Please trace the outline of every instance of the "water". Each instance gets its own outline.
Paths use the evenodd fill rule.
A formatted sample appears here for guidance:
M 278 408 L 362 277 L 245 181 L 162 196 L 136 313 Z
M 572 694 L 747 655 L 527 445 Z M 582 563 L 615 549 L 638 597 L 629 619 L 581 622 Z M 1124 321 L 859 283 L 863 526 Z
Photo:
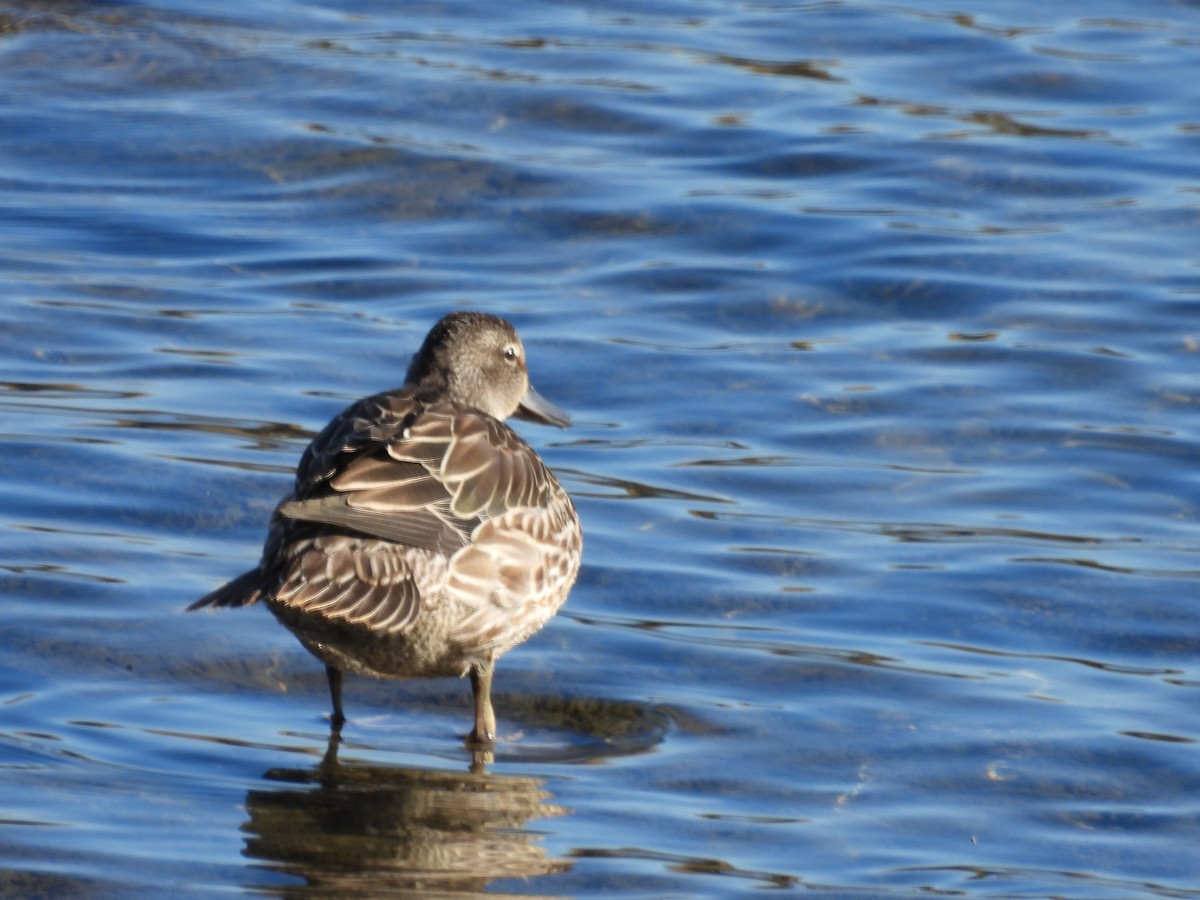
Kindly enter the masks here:
M 717 897 L 777 890 L 809 896 L 1200 897 L 1199 614 L 1200 278 L 1200 8 L 1188 2 L 918 4 L 652 2 L 607 4 L 0 3 L 0 452 L 0 893 L 12 896 L 433 896 L 478 893 L 548 896 Z M 504 313 L 521 327 L 538 389 L 576 417 L 571 432 L 520 426 L 576 497 L 585 530 L 584 570 L 567 606 L 542 634 L 501 660 L 494 694 L 503 739 L 483 772 L 463 748 L 471 692 L 462 681 L 348 682 L 346 742 L 330 755 L 322 668 L 263 610 L 184 616 L 183 607 L 255 561 L 268 517 L 310 435 L 349 400 L 395 384 L 429 324 L 462 306 Z

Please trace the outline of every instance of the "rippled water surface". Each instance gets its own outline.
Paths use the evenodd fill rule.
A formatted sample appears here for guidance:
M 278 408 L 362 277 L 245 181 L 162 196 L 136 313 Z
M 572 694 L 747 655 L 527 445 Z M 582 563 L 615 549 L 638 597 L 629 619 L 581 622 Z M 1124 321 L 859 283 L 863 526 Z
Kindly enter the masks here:
M 43 2 L 0 3 L 0 894 L 7 896 L 545 896 L 716 897 L 776 890 L 808 896 L 1200 897 L 1200 464 L 1200 8 L 1194 2 L 998 3 L 739 2 L 175 3 Z M 323 670 L 263 609 L 185 616 L 183 607 L 256 561 L 268 517 L 309 437 L 350 399 L 397 384 L 424 330 L 447 309 L 501 312 L 521 328 L 539 390 L 575 415 L 570 432 L 519 425 L 576 498 L 586 534 L 582 575 L 564 611 L 539 635 L 501 660 L 495 690 L 502 737 L 490 765 L 475 765 L 460 740 L 470 720 L 466 682 L 348 680 L 345 743 L 330 749 Z

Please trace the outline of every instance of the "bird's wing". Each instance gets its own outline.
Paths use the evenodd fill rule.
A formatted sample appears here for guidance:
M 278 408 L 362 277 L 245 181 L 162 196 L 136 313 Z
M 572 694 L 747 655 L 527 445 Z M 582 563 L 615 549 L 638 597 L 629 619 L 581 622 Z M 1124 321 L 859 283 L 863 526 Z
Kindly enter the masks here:
M 535 506 L 546 500 L 550 491 L 549 474 L 532 449 L 505 425 L 484 414 L 445 401 L 426 405 L 406 396 L 384 395 L 362 401 L 337 419 L 314 442 L 301 464 L 295 498 L 281 505 L 279 513 L 290 519 L 334 525 L 373 537 L 450 556 L 469 543 L 472 532 L 485 519 L 496 517 L 515 507 Z
M 300 463 L 295 494 L 279 506 L 274 533 L 284 574 L 273 599 L 290 607 L 386 631 L 401 631 L 416 620 L 422 606 L 421 583 L 432 583 L 418 568 L 436 564 L 415 550 L 427 551 L 444 560 L 460 559 L 484 524 L 518 508 L 537 508 L 548 501 L 558 485 L 533 450 L 508 427 L 485 414 L 449 402 L 423 403 L 402 395 L 382 395 L 359 402 L 327 427 L 314 441 Z M 294 528 L 300 522 L 331 526 L 311 534 Z M 474 603 L 485 603 L 493 587 L 480 583 Z

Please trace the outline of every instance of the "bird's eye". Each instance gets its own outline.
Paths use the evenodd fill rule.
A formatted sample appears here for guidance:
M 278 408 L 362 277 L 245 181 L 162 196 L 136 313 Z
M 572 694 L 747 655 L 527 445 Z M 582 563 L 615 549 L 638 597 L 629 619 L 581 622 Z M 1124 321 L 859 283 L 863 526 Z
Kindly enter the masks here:
M 517 352 L 515 348 L 511 346 L 505 348 L 504 355 L 507 361 L 514 361 L 517 357 Z

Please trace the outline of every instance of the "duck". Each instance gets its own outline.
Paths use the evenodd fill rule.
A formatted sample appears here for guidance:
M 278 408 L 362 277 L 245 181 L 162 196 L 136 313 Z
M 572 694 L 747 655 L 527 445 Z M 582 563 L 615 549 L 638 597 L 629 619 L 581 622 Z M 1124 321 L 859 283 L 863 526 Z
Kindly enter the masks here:
M 413 356 L 403 386 L 360 399 L 332 419 L 309 444 L 298 463 L 293 490 L 274 509 L 259 565 L 189 605 L 188 610 L 247 607 L 261 601 L 307 650 L 324 663 L 332 705 L 332 730 L 338 734 L 346 720 L 342 700 L 344 672 L 388 679 L 470 676 L 475 713 L 467 743 L 489 748 L 497 737 L 491 690 L 497 658 L 537 633 L 563 604 L 579 572 L 582 550 L 581 524 L 572 499 L 532 447 L 504 422 L 511 417 L 566 428 L 571 418 L 531 387 L 523 343 L 509 320 L 481 311 L 456 311 L 438 320 Z

